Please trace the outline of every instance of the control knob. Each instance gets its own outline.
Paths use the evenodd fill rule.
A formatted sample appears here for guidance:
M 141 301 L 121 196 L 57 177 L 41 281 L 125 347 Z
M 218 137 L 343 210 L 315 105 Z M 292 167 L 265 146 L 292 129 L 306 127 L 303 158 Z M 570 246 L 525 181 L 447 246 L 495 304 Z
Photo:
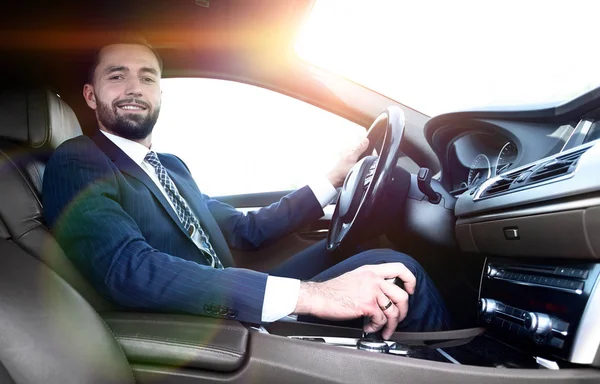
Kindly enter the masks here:
M 498 273 L 499 272 L 498 269 L 490 265 L 487 266 L 486 275 L 490 278 L 491 278 L 495 277 Z
M 533 336 L 537 336 L 544 337 L 550 334 L 552 330 L 552 321 L 551 317 L 543 313 L 535 312 L 527 312 L 524 316 L 525 327 Z
M 482 298 L 480 301 L 480 305 L 479 310 L 482 315 L 493 316 L 498 306 L 498 302 L 492 299 Z

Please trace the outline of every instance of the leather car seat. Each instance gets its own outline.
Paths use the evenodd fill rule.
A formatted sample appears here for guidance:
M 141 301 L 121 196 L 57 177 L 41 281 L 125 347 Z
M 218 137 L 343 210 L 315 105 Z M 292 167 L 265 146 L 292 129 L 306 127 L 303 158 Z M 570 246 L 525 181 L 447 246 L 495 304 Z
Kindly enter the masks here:
M 53 150 L 65 140 L 82 134 L 81 128 L 73 111 L 57 94 L 47 90 L 0 90 L 0 239 L 10 240 L 31 255 L 40 260 L 57 273 L 89 302 L 98 312 L 115 308 L 100 296 L 66 256 L 43 222 L 41 199 L 42 180 L 46 162 Z
M 66 282 L 42 263 L 24 251 L 13 241 L 0 239 L 0 383 L 36 383 L 53 384 L 76 383 L 135 383 L 132 371 L 122 350 L 103 320 L 85 300 Z M 11 200 L 2 193 L 2 200 Z
M 81 134 L 80 126 L 72 110 L 54 93 L 47 91 L 0 91 L 0 383 L 131 383 L 135 381 L 124 353 L 103 320 L 89 304 L 100 310 L 113 308 L 100 297 L 66 257 L 43 223 L 40 193 L 45 162 L 54 148 L 68 138 Z

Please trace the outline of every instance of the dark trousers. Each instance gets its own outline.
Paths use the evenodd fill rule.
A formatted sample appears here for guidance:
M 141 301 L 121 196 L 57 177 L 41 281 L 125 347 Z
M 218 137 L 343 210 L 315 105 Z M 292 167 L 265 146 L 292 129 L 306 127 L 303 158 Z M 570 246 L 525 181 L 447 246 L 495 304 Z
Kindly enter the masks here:
M 364 265 L 397 262 L 401 262 L 415 275 L 417 283 L 415 293 L 409 297 L 409 310 L 405 319 L 398 325 L 397 330 L 402 331 L 416 332 L 445 330 L 450 328 L 450 321 L 447 309 L 437 289 L 427 274 L 418 262 L 408 255 L 389 249 L 376 249 L 364 251 L 337 263 L 341 256 L 336 252 L 327 252 L 324 240 L 302 251 L 269 272 L 270 275 L 314 281 L 323 281 L 331 279 Z M 337 325 L 357 327 L 362 327 L 362 319 L 352 321 L 337 322 Z M 298 320 L 331 324 L 335 323 L 313 318 L 309 316 L 301 316 Z

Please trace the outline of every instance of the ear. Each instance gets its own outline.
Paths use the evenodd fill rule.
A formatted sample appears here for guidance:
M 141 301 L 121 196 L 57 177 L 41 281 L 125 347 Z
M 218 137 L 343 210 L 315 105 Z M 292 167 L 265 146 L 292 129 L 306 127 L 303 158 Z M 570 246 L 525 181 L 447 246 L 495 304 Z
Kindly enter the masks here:
M 96 110 L 97 106 L 96 101 L 93 85 L 89 84 L 85 84 L 83 88 L 83 96 L 86 102 L 91 109 Z

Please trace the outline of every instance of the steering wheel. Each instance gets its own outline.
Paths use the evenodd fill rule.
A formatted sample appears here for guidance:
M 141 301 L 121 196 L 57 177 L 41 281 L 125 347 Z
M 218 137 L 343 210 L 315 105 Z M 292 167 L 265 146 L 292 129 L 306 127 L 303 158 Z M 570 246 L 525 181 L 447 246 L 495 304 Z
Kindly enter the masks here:
M 400 144 L 404 133 L 405 119 L 402 109 L 397 106 L 390 106 L 375 119 L 367 133 L 370 143 L 364 155 L 351 169 L 347 175 L 338 198 L 330 224 L 327 241 L 327 250 L 332 251 L 358 237 L 360 229 L 364 227 L 373 211 L 376 202 L 383 198 L 386 189 L 393 181 L 393 173 L 400 155 Z M 371 155 L 375 150 L 379 155 Z

